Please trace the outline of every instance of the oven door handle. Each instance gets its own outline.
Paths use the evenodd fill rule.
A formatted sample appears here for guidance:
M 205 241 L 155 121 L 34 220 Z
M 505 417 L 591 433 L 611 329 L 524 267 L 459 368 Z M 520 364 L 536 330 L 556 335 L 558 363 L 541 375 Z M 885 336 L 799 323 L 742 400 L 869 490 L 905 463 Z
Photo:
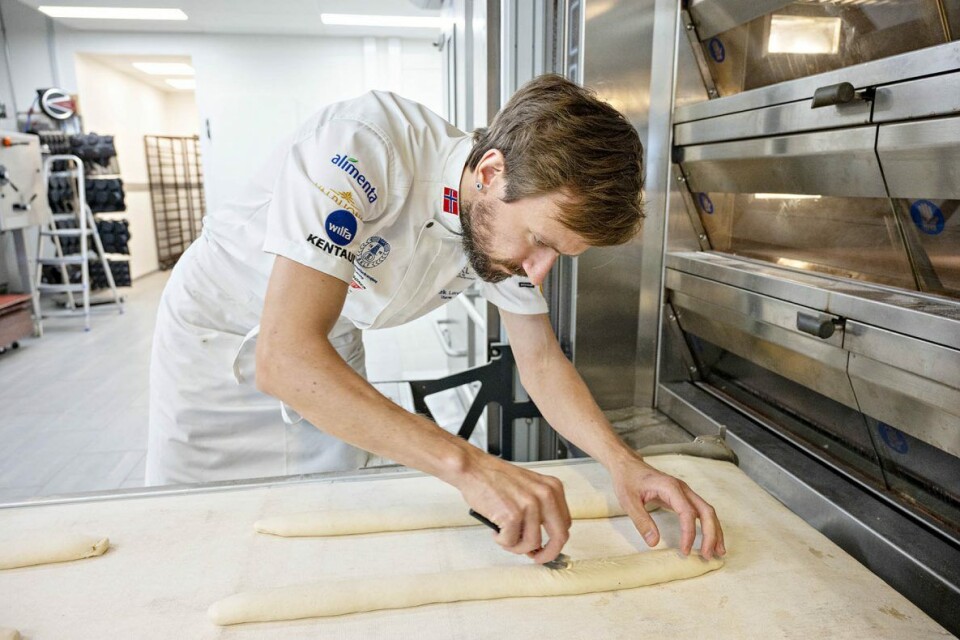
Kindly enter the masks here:
M 814 109 L 833 105 L 838 106 L 862 100 L 865 101 L 872 101 L 874 94 L 873 88 L 868 88 L 858 92 L 852 84 L 848 82 L 843 82 L 835 84 L 820 87 L 815 90 L 810 107 Z
M 838 318 L 803 312 L 797 312 L 796 323 L 796 327 L 800 331 L 822 339 L 828 339 L 833 335 L 837 327 L 843 324 L 843 320 Z

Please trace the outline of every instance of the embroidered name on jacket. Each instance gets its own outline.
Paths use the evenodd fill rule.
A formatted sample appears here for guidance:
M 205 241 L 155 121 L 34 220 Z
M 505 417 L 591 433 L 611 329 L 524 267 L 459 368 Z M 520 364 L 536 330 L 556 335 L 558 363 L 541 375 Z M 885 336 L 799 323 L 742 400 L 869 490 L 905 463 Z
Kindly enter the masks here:
M 369 203 L 375 203 L 378 197 L 377 191 L 374 185 L 372 185 L 356 166 L 358 160 L 345 154 L 337 154 L 330 161 L 350 176 L 360 187 L 366 196 Z
M 313 234 L 309 234 L 305 240 L 327 253 L 346 260 L 352 263 L 355 259 L 355 254 L 344 249 L 332 243 L 320 236 Z

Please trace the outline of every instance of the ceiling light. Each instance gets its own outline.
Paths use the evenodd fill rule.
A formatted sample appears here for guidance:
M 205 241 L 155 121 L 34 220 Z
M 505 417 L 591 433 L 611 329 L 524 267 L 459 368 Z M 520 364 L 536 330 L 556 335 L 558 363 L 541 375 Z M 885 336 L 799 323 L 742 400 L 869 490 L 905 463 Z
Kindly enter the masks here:
M 146 62 L 135 62 L 131 64 L 139 70 L 150 75 L 168 75 L 191 76 L 195 73 L 194 69 L 191 65 L 184 63 Z
M 196 86 L 196 80 L 192 78 L 171 78 L 164 81 L 171 86 L 178 89 L 184 89 L 195 90 Z
M 767 53 L 822 54 L 838 54 L 842 23 L 840 17 L 815 17 L 780 15 L 772 15 L 767 46 Z
M 434 28 L 441 28 L 444 20 L 440 17 L 400 16 L 366 15 L 321 13 L 321 21 L 326 25 L 349 26 L 384 27 Z
M 181 9 L 159 8 L 96 7 L 62 6 L 38 6 L 39 11 L 53 18 L 109 19 L 130 20 L 188 20 L 187 16 Z

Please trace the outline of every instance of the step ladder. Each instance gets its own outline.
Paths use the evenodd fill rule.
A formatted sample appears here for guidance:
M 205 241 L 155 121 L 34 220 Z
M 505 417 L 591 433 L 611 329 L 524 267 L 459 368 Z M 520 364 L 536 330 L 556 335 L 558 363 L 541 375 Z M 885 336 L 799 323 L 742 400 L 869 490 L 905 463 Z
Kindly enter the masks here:
M 116 286 L 97 228 L 96 221 L 86 199 L 83 161 L 75 155 L 51 155 L 44 159 L 44 173 L 47 184 L 52 176 L 73 178 L 74 184 L 74 212 L 53 214 L 47 225 L 40 230 L 36 263 L 35 294 L 38 298 L 35 307 L 39 309 L 39 296 L 45 293 L 66 294 L 65 310 L 42 312 L 42 318 L 66 316 L 84 316 L 84 331 L 90 331 L 91 283 L 89 265 L 91 260 L 98 260 L 103 268 L 112 298 L 108 304 L 116 306 L 119 313 L 123 314 L 123 303 Z M 58 266 L 61 276 L 62 284 L 42 283 L 43 266 Z M 79 242 L 79 254 L 64 254 L 61 238 L 77 238 Z M 71 283 L 68 265 L 79 265 L 81 279 L 79 283 Z M 63 171 L 52 172 L 53 163 L 63 161 L 72 164 L 74 168 Z M 76 222 L 76 228 L 58 228 L 58 222 Z M 53 246 L 53 255 L 47 255 L 44 249 Z M 42 323 L 38 321 L 38 335 L 42 335 Z M 75 294 L 80 294 L 81 304 L 77 304 Z M 44 242 L 46 237 L 52 239 L 52 243 Z

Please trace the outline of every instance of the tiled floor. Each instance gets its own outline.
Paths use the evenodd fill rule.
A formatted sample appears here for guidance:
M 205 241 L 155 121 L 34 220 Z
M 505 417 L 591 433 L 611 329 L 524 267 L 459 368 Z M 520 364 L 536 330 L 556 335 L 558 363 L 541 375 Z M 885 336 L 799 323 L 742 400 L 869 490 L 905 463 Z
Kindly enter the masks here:
M 92 331 L 84 332 L 81 318 L 52 318 L 44 321 L 44 337 L 20 341 L 20 348 L 0 356 L 0 400 L 3 418 L 0 428 L 0 502 L 36 496 L 110 489 L 143 485 L 147 424 L 147 376 L 150 346 L 157 303 L 168 274 L 162 273 L 143 277 L 125 292 L 125 313 L 121 315 L 112 308 L 100 307 L 91 319 Z
M 21 340 L 20 347 L 0 356 L 0 504 L 31 497 L 139 486 L 143 485 L 148 415 L 148 364 L 156 309 L 168 272 L 159 272 L 137 280 L 133 288 L 125 290 L 125 314 L 101 310 L 92 318 L 92 331 L 83 332 L 81 319 L 46 319 L 43 338 Z M 429 317 L 402 327 L 365 334 L 369 380 L 379 381 L 434 377 L 448 373 L 448 363 L 434 335 Z M 457 424 L 463 410 L 449 396 L 436 414 L 440 423 Z M 408 396 L 396 382 L 374 385 L 401 405 Z

